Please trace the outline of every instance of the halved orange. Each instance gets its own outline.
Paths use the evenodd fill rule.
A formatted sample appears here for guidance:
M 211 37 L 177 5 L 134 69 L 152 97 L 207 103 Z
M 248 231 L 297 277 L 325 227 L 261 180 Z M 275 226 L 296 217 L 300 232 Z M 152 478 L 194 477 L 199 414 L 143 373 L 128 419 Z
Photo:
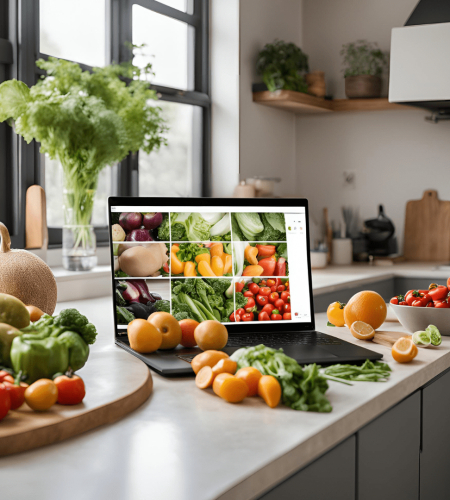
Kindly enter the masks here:
M 375 334 L 375 331 L 371 325 L 362 321 L 356 321 L 351 325 L 350 330 L 353 336 L 358 339 L 365 340 L 369 340 L 373 338 Z
M 204 366 L 204 367 L 200 369 L 196 376 L 195 381 L 196 386 L 201 389 L 205 389 L 212 386 L 215 376 L 211 367 L 209 366 Z
M 392 355 L 395 360 L 400 363 L 406 363 L 411 361 L 417 356 L 418 352 L 418 348 L 413 342 L 411 337 L 403 337 L 396 341 L 392 348 Z

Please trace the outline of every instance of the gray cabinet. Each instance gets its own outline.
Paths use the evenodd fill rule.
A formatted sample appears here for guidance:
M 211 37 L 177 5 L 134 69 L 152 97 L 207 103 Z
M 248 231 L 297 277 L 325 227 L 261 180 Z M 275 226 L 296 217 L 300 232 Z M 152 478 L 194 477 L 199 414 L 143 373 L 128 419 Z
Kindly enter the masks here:
M 418 391 L 376 419 L 358 432 L 357 437 L 357 468 L 358 472 L 357 481 L 358 500 L 414 500 L 419 498 L 420 423 L 420 410 L 421 402 L 420 391 Z
M 450 428 L 448 421 L 450 414 L 450 371 L 422 389 L 422 445 L 420 457 L 420 500 L 448 500 L 450 496 L 450 472 L 449 468 Z
M 292 500 L 296 499 L 319 500 L 350 500 L 355 499 L 355 449 L 356 437 L 352 436 L 312 463 L 261 497 L 261 500 Z

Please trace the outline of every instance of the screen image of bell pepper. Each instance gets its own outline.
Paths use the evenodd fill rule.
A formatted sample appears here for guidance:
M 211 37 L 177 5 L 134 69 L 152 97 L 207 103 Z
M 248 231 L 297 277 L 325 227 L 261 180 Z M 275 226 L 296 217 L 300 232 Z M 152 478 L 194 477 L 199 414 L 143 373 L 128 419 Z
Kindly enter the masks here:
M 428 293 L 428 290 L 409 290 L 405 296 L 405 300 L 409 306 L 413 306 L 413 302 L 420 301 L 420 305 L 416 305 L 416 307 L 419 306 L 423 306 L 423 307 L 432 300 Z
M 184 276 L 187 277 L 195 277 L 197 276 L 197 272 L 195 266 L 196 265 L 192 262 L 188 261 L 189 262 L 185 262 L 184 271 Z
M 276 264 L 275 271 L 275 276 L 286 276 L 286 259 L 285 259 L 282 257 L 280 257 L 277 262 Z
M 202 277 L 214 277 L 216 276 L 213 271 L 210 265 L 205 261 L 201 261 L 198 265 L 198 271 Z
M 243 276 L 260 276 L 264 273 L 264 268 L 260 265 L 250 265 L 246 267 L 245 267 L 243 272 Z
M 258 248 L 250 245 L 247 245 L 244 252 L 244 258 L 252 265 L 258 265 L 258 258 L 257 260 L 258 252 Z
M 230 254 L 224 253 L 222 257 L 222 259 L 224 264 L 224 268 L 223 273 L 224 275 L 230 273 L 231 273 L 232 265 L 232 257 Z
M 11 349 L 11 360 L 13 369 L 17 373 L 22 371 L 26 382 L 31 383 L 42 378 L 51 379 L 54 374 L 60 372 L 65 373 L 70 366 L 74 371 L 84 367 L 89 355 L 89 344 L 94 344 L 97 334 L 95 326 L 89 322 L 87 318 L 75 309 L 66 309 L 56 316 L 44 315 L 36 322 L 22 330 L 22 335 L 14 339 Z
M 221 256 L 216 255 L 212 257 L 211 262 L 211 269 L 215 276 L 223 276 L 224 272 L 224 264 L 223 260 Z
M 211 263 L 211 257 L 210 253 L 203 253 L 198 255 L 194 258 L 198 265 L 201 261 L 205 261 L 209 266 Z
M 268 257 L 261 259 L 257 264 L 263 268 L 263 273 L 260 275 L 267 276 L 274 276 L 275 269 L 277 264 L 276 260 L 274 256 L 270 257 Z
M 261 245 L 257 244 L 256 247 L 258 250 L 258 255 L 262 257 L 269 257 L 276 254 L 276 246 L 274 245 Z
M 431 297 L 433 301 L 440 300 L 444 300 L 447 296 L 449 292 L 447 286 L 439 285 L 435 284 L 437 283 L 431 283 L 429 287 L 428 293 Z
M 224 252 L 222 243 L 213 243 L 209 248 L 211 256 L 211 260 L 214 256 L 222 257 L 222 256 Z
M 185 262 L 181 262 L 177 257 L 176 253 L 179 251 L 179 247 L 174 245 L 173 244 L 171 251 L 171 259 L 170 257 L 171 264 L 171 268 L 172 272 L 174 275 L 183 274 L 185 265 Z

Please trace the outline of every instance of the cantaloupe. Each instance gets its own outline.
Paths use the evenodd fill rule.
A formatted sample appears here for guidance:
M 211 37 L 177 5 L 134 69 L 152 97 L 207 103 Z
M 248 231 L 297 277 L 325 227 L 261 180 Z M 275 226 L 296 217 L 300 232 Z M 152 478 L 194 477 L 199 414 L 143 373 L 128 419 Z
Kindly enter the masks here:
M 46 313 L 52 315 L 55 309 L 57 298 L 57 287 L 55 279 L 51 270 L 45 262 L 35 255 L 25 250 L 10 249 L 11 242 L 9 233 L 5 225 L 0 222 L 0 233 L 1 237 L 0 254 L 0 293 L 4 293 L 9 294 L 19 299 L 26 305 L 32 305 L 37 307 Z

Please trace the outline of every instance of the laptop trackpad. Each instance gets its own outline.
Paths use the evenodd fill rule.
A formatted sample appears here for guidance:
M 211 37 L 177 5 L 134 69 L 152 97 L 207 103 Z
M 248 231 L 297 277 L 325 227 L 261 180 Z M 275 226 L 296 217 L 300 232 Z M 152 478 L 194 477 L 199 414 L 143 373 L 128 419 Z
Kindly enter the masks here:
M 313 345 L 297 344 L 299 345 L 281 345 L 276 347 L 281 347 L 286 355 L 304 363 L 325 362 L 328 360 L 332 361 L 338 357 L 325 349 L 321 347 Z

